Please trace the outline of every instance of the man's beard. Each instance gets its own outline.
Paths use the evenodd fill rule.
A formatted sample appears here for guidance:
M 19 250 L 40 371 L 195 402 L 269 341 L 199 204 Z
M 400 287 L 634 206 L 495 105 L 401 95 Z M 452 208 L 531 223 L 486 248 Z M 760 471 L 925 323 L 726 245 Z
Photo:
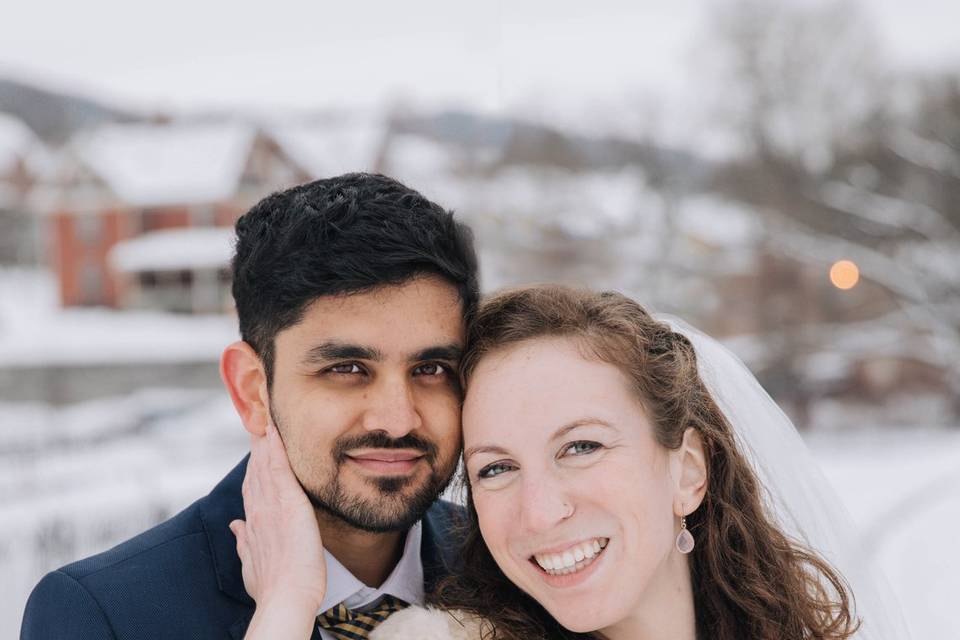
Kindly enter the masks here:
M 352 528 L 377 533 L 404 531 L 421 519 L 451 481 L 456 467 L 456 456 L 442 468 L 436 445 L 413 434 L 408 434 L 400 438 L 392 438 L 382 431 L 375 431 L 358 436 L 338 439 L 333 446 L 331 457 L 334 467 L 332 478 L 323 487 L 307 487 L 297 478 L 313 506 L 339 519 Z M 411 449 L 421 452 L 430 470 L 429 476 L 417 490 L 407 496 L 405 490 L 418 479 L 413 476 L 389 476 L 366 479 L 380 493 L 379 497 L 371 498 L 349 493 L 340 482 L 340 469 L 347 460 L 346 452 L 361 448 L 392 449 Z M 282 434 L 283 430 L 274 415 L 274 422 Z

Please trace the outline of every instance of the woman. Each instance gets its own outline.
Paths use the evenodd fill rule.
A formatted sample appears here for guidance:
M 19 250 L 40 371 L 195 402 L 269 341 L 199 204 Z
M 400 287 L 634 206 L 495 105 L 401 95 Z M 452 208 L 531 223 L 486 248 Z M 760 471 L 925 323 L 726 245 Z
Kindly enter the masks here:
M 539 286 L 501 293 L 486 301 L 473 322 L 461 372 L 466 392 L 463 413 L 465 475 L 469 489 L 461 568 L 431 596 L 434 610 L 410 609 L 393 614 L 370 635 L 372 640 L 387 638 L 647 638 L 739 640 L 778 638 L 838 640 L 853 637 L 859 627 L 849 586 L 823 558 L 789 538 L 765 505 L 756 472 L 779 461 L 760 458 L 751 463 L 740 450 L 728 417 L 708 391 L 698 372 L 698 357 L 690 340 L 621 294 L 581 291 L 558 286 Z M 271 567 L 269 549 L 252 549 L 242 535 L 244 571 Z M 795 515 L 787 504 L 780 519 Z M 770 496 L 775 504 L 786 492 Z

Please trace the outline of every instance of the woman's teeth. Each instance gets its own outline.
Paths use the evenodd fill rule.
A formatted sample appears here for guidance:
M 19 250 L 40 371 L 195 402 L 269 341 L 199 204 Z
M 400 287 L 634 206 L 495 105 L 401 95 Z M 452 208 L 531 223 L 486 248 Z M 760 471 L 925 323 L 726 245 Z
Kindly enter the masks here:
M 574 573 L 581 570 L 593 562 L 595 557 L 600 554 L 610 540 L 606 538 L 597 538 L 577 545 L 561 553 L 539 554 L 533 556 L 537 564 L 550 575 L 564 575 Z

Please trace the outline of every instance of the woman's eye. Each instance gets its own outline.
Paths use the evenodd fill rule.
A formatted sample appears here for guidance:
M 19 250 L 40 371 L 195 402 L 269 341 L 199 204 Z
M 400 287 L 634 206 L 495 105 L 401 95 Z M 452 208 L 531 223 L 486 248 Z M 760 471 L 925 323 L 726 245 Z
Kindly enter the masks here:
M 338 374 L 356 374 L 363 373 L 363 371 L 356 363 L 344 363 L 332 366 L 327 371 Z
M 449 371 L 446 366 L 440 363 L 426 363 L 416 367 L 414 371 L 415 375 L 432 376 L 436 376 L 443 375 Z
M 566 446 L 562 453 L 565 455 L 583 455 L 591 453 L 601 448 L 599 443 L 588 441 L 577 441 Z
M 484 479 L 492 478 L 500 475 L 513 469 L 512 465 L 505 463 L 494 463 L 482 468 L 477 474 L 479 478 Z

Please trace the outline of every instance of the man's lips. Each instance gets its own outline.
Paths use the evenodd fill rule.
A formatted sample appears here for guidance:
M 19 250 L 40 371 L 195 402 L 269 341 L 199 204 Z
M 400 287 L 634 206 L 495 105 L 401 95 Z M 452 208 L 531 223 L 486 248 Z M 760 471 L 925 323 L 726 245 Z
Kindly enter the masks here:
M 419 461 L 426 456 L 422 451 L 397 449 L 372 449 L 370 450 L 360 450 L 345 454 L 348 459 L 367 471 L 379 474 L 403 474 L 408 473 L 414 469 Z

